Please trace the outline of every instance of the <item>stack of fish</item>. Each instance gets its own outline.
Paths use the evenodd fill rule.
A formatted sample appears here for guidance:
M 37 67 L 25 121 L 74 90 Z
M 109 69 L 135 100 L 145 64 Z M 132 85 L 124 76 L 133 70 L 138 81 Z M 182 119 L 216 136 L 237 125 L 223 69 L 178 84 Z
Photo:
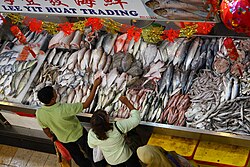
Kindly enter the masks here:
M 172 124 L 170 125 L 184 126 L 186 122 L 185 115 L 186 112 L 190 105 L 191 104 L 190 99 L 188 95 L 183 95 L 179 93 L 177 93 L 171 97 L 168 102 L 167 106 L 162 113 L 160 122 L 163 123 Z
M 42 87 L 46 85 L 53 85 L 58 91 L 58 100 L 62 102 L 72 103 L 85 101 L 89 94 L 94 79 L 99 76 L 102 76 L 103 80 L 94 101 L 91 105 L 90 109 L 84 112 L 91 112 L 98 108 L 105 109 L 111 116 L 125 118 L 129 116 L 129 111 L 118 100 L 121 95 L 125 94 L 141 112 L 141 118 L 145 121 L 166 123 L 181 126 L 185 126 L 187 121 L 187 126 L 198 127 L 202 127 L 199 122 L 206 122 L 210 117 L 212 112 L 217 106 L 238 98 L 241 94 L 239 90 L 241 80 L 236 76 L 226 75 L 222 76 L 223 72 L 217 73 L 223 63 L 218 63 L 217 59 L 222 58 L 227 61 L 229 65 L 233 63 L 226 56 L 226 50 L 223 44 L 223 38 L 204 38 L 198 37 L 191 39 L 178 38 L 173 43 L 165 41 L 159 46 L 147 43 L 141 38 L 136 42 L 133 40 L 127 40 L 127 34 L 112 34 L 100 32 L 91 33 L 87 30 L 83 34 L 77 31 L 68 36 L 66 36 L 61 32 L 53 37 L 49 44 L 50 52 L 48 52 L 46 61 L 41 69 L 23 103 L 35 105 L 40 105 L 36 96 L 37 91 Z M 243 69 L 247 88 L 249 75 Z M 230 70 L 221 69 L 228 73 Z M 215 74 L 213 70 L 217 71 Z
M 17 97 L 21 92 L 27 83 L 29 79 L 30 75 L 32 71 L 35 67 L 37 63 L 37 59 L 24 61 L 19 61 L 16 59 L 18 56 L 18 52 L 14 51 L 6 51 L 0 54 L 0 89 L 2 96 L 2 100 L 3 98 L 12 97 Z
M 160 16 L 161 16 L 170 20 L 206 20 L 208 15 L 209 9 L 206 9 L 206 4 L 199 0 L 150 0 L 145 3 L 147 7 L 148 7 L 153 10 L 153 12 Z

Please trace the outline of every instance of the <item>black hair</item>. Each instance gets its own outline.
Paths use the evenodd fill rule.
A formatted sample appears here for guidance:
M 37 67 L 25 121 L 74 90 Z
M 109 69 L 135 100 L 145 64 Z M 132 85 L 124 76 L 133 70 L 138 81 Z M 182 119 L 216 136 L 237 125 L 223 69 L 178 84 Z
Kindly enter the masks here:
M 48 104 L 52 101 L 51 100 L 54 96 L 54 90 L 52 86 L 47 86 L 38 91 L 38 95 L 37 93 L 38 98 L 41 102 L 45 104 Z
M 100 109 L 94 112 L 90 121 L 91 125 L 91 129 L 92 128 L 94 133 L 96 134 L 98 139 L 102 140 L 106 140 L 108 137 L 106 133 L 108 131 L 114 128 L 111 126 L 113 125 L 109 124 L 109 120 L 108 120 L 109 118 L 105 110 L 102 110 Z

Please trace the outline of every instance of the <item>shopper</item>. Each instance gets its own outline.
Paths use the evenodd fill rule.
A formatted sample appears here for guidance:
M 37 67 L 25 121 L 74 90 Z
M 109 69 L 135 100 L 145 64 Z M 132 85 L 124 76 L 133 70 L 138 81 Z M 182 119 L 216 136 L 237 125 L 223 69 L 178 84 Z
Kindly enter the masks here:
M 62 103 L 56 103 L 57 96 L 56 91 L 50 86 L 45 87 L 41 89 L 38 93 L 38 99 L 45 104 L 41 108 L 37 110 L 36 115 L 38 121 L 40 125 L 45 133 L 52 141 L 56 140 L 55 137 L 57 138 L 70 153 L 75 163 L 81 167 L 89 167 L 93 165 L 91 165 L 92 157 L 92 149 L 90 149 L 87 143 L 87 132 L 85 128 L 83 128 L 76 116 L 76 114 L 81 113 L 84 109 L 88 108 L 91 104 L 95 95 L 98 85 L 100 85 L 102 80 L 101 78 L 97 78 L 94 82 L 92 89 L 89 96 L 84 103 L 76 103 L 72 104 Z M 81 150 L 82 148 L 88 156 L 89 159 L 86 158 Z
M 88 143 L 91 148 L 97 147 L 97 146 L 101 149 L 105 159 L 113 167 L 137 167 L 141 166 L 138 158 L 136 154 L 132 152 L 128 145 L 125 142 L 124 136 L 117 130 L 114 124 L 110 124 L 109 119 L 109 115 L 103 110 L 97 110 L 92 116 L 90 123 L 91 123 L 91 128 L 88 134 Z M 116 122 L 118 128 L 124 133 L 126 133 L 137 126 L 140 122 L 140 114 L 125 96 L 121 96 L 119 100 L 127 106 L 131 111 L 131 116 L 127 119 L 120 120 Z
M 173 151 L 169 152 L 165 150 L 161 147 L 157 146 L 146 145 L 141 147 L 140 146 L 137 150 L 137 153 L 138 157 L 143 164 L 147 167 L 192 167 L 192 165 L 183 157 L 174 152 Z

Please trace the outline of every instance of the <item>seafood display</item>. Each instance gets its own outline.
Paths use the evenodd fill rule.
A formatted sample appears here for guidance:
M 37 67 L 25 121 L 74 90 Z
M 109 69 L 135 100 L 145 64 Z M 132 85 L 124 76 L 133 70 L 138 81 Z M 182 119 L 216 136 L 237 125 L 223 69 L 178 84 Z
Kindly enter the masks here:
M 208 15 L 209 11 L 209 6 L 202 1 L 200 0 L 191 0 L 193 1 L 185 0 L 146 0 L 145 3 L 146 7 L 159 17 L 167 18 L 169 20 L 202 20 L 213 19 L 211 18 L 206 18 L 210 15 Z
M 158 45 L 146 43 L 141 37 L 138 41 L 127 39 L 128 34 L 113 34 L 102 31 L 94 32 L 87 28 L 84 32 L 76 31 L 67 36 L 61 31 L 52 37 L 47 44 L 48 51 L 44 54 L 46 58 L 42 63 L 27 91 L 22 103 L 27 105 L 40 106 L 41 104 L 37 98 L 37 92 L 46 85 L 52 85 L 57 91 L 59 102 L 66 103 L 84 102 L 90 93 L 93 82 L 97 77 L 102 76 L 102 82 L 90 107 L 83 112 L 92 113 L 97 109 L 103 108 L 111 117 L 128 118 L 131 112 L 118 100 L 121 95 L 126 95 L 140 111 L 141 119 L 145 121 L 217 131 L 223 131 L 238 134 L 249 135 L 250 108 L 249 104 L 250 86 L 250 72 L 249 65 L 250 57 L 248 44 L 249 40 L 233 39 L 239 55 L 237 60 L 231 60 L 223 43 L 225 38 L 216 38 L 194 37 L 189 39 L 183 38 L 177 38 L 174 42 L 164 41 Z M 17 63 L 13 60 L 14 67 L 9 67 L 5 54 L 8 54 L 8 61 L 17 57 L 19 52 L 13 51 L 2 52 L 0 62 L 1 87 L 4 91 L 10 74 L 15 81 L 25 84 L 22 80 L 29 77 L 28 75 L 36 64 L 35 60 L 27 62 Z M 11 82 L 10 86 L 14 85 L 14 90 L 8 90 L 9 95 L 20 92 L 19 84 Z M 5 74 L 9 68 L 16 70 L 9 74 Z M 193 8 L 191 3 L 186 8 Z M 14 41 L 16 46 L 18 41 Z M 36 50 L 40 52 L 41 48 Z
M 18 102 L 22 102 L 21 101 L 29 88 L 29 85 L 32 81 L 37 72 L 42 64 L 44 57 L 40 57 L 38 53 L 38 58 L 33 58 L 32 56 L 26 55 L 27 57 L 25 60 L 21 59 L 24 53 L 20 50 L 23 49 L 24 45 L 19 44 L 17 40 L 15 40 L 6 44 L 3 50 L 0 54 L 0 99 L 3 100 Z M 25 35 L 27 35 L 27 40 L 30 41 L 30 46 L 32 45 L 34 52 L 39 53 L 40 49 L 44 48 L 44 42 L 46 41 L 47 35 L 42 33 L 36 36 L 32 32 L 33 38 L 30 37 L 29 32 Z

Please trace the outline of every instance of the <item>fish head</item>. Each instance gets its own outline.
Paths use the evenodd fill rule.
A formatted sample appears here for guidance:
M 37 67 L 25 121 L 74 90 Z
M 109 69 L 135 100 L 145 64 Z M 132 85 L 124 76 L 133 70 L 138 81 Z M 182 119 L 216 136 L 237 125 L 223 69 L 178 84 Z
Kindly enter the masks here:
M 168 15 L 168 14 L 167 10 L 163 9 L 158 9 L 154 10 L 154 13 L 158 14 L 156 15 L 164 16 Z
M 147 1 L 145 4 L 146 6 L 152 9 L 156 9 L 160 7 L 160 3 L 156 0 L 149 0 L 151 1 Z

